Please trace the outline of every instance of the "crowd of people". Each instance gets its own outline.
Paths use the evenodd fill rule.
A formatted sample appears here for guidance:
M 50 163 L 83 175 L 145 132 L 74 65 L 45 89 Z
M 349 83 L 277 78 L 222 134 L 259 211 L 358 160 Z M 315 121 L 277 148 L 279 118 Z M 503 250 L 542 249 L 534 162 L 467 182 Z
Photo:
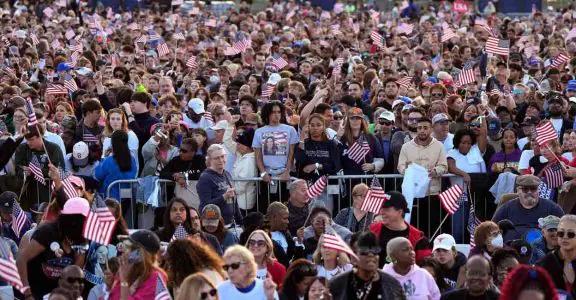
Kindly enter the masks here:
M 143 3 L 131 10 L 73 1 L 21 1 L 0 9 L 0 88 L 1 92 L 0 137 L 0 299 L 160 299 L 521 299 L 574 299 L 576 293 L 576 35 L 575 7 L 550 8 L 517 18 L 497 13 L 492 2 L 482 11 L 469 3 L 465 12 L 447 0 L 419 6 L 411 0 L 396 3 L 390 11 L 379 10 L 371 1 L 340 1 L 330 11 L 299 1 L 271 1 L 263 11 L 253 11 L 246 0 L 226 11 L 218 11 L 209 4 L 172 2 L 169 6 Z

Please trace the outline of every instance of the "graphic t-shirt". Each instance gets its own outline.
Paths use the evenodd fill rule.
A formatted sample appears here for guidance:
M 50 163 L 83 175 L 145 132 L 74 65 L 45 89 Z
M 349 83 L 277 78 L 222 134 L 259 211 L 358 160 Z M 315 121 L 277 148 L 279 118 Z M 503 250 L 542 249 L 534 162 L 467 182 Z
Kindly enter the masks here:
M 298 143 L 299 139 L 298 135 L 294 127 L 283 124 L 279 124 L 278 126 L 265 126 L 256 130 L 253 142 L 251 147 L 261 149 L 263 157 L 263 163 L 267 170 L 276 170 L 286 168 L 290 146 Z

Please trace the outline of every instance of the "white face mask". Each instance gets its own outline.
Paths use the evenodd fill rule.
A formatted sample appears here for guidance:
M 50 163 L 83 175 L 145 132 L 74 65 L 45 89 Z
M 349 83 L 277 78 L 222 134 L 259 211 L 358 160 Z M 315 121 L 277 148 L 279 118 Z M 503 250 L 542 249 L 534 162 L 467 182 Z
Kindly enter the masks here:
M 501 234 L 497 234 L 499 235 L 497 236 L 491 240 L 491 245 L 496 248 L 502 248 L 504 244 L 503 238 Z

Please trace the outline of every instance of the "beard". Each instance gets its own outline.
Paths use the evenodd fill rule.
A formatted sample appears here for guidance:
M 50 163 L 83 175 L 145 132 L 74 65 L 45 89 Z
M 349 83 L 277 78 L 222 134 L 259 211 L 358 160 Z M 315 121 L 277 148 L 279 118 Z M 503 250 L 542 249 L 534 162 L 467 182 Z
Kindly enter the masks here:
M 531 207 L 536 205 L 538 200 L 539 199 L 531 195 L 524 195 L 523 199 L 522 197 L 520 202 L 526 206 L 530 206 Z
M 414 133 L 417 132 L 417 127 L 415 127 L 408 125 L 408 129 L 409 131 Z
M 562 111 L 556 110 L 552 111 L 551 109 L 549 113 L 551 117 L 556 117 L 556 118 L 561 116 L 562 115 Z

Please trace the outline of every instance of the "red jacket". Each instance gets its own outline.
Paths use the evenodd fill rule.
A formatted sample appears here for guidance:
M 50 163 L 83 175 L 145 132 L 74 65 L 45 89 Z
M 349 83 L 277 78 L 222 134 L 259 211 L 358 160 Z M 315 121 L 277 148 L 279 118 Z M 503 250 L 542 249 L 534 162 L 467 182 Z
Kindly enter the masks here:
M 410 242 L 416 254 L 416 262 L 431 255 L 432 249 L 430 248 L 430 244 L 428 240 L 424 235 L 424 233 L 415 227 L 407 223 L 406 224 L 409 230 L 407 238 Z M 381 232 L 383 223 L 379 222 L 370 225 L 370 230 L 375 233 L 379 239 Z M 380 245 L 382 248 L 386 247 L 386 245 Z
M 274 260 L 274 262 L 267 265 L 267 270 L 270 275 L 271 276 L 273 281 L 277 286 L 277 290 L 280 290 L 281 287 L 285 276 L 286 274 L 286 267 L 276 260 Z

